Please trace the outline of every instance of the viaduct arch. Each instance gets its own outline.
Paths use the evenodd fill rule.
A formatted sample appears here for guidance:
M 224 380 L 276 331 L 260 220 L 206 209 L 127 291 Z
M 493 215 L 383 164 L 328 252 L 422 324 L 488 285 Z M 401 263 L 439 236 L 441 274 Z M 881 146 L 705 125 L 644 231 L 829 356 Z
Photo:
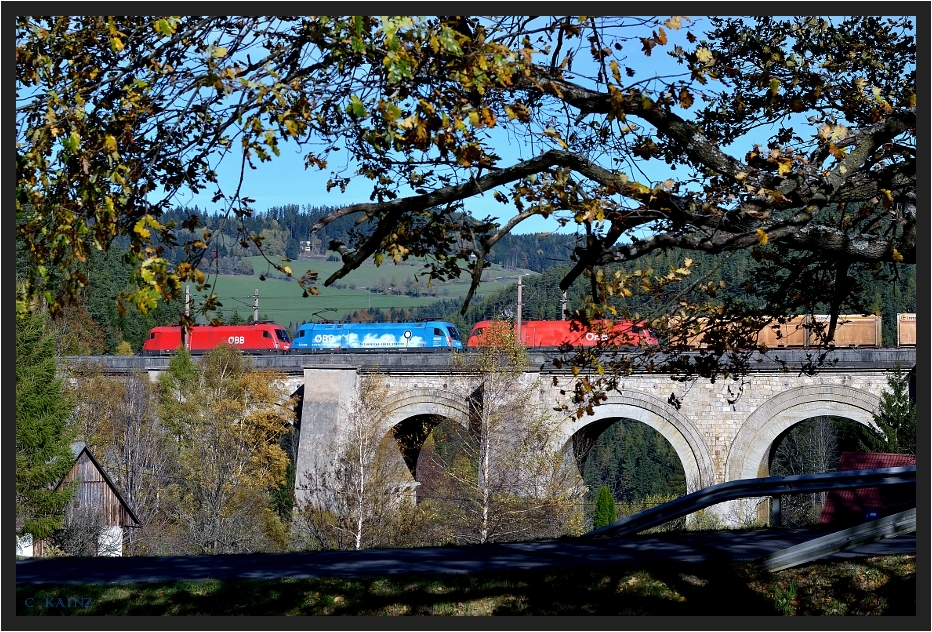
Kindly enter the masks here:
M 842 385 L 798 386 L 774 396 L 759 406 L 748 416 L 735 437 L 727 458 L 725 472 L 725 480 L 735 480 L 765 476 L 769 475 L 769 456 L 775 439 L 792 426 L 809 418 L 821 416 L 831 416 L 846 417 L 873 429 L 872 413 L 880 407 L 880 397 L 864 390 Z
M 642 422 L 661 434 L 673 447 L 684 468 L 688 493 L 715 484 L 715 476 L 711 453 L 699 430 L 682 414 L 669 404 L 650 394 L 638 393 L 613 394 L 602 404 L 595 409 L 596 414 L 575 422 L 563 423 L 560 440 L 560 446 L 565 453 L 572 448 L 572 437 L 589 425 L 605 420 L 627 418 Z

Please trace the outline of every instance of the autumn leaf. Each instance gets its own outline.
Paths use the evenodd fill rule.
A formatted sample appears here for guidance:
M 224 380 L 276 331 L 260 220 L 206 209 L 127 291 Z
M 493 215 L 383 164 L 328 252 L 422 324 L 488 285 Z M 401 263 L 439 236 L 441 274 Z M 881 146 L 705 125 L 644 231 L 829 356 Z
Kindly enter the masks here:
M 894 201 L 893 196 L 891 191 L 887 189 L 880 189 L 881 197 L 881 201 L 885 209 L 889 209 L 893 207 Z
M 694 101 L 693 97 L 685 85 L 680 89 L 679 96 L 679 102 L 681 107 L 686 108 L 691 107 Z
M 698 61 L 707 64 L 712 61 L 713 57 L 712 53 L 708 48 L 702 47 L 697 49 L 695 54 Z
M 619 65 L 615 59 L 610 62 L 610 67 L 611 71 L 616 83 L 621 84 L 620 70 Z
M 762 247 L 768 244 L 769 238 L 768 234 L 762 229 L 757 229 L 756 231 L 758 242 Z
M 778 165 L 778 173 L 781 177 L 786 175 L 792 172 L 794 161 L 791 159 L 785 158 L 777 161 Z

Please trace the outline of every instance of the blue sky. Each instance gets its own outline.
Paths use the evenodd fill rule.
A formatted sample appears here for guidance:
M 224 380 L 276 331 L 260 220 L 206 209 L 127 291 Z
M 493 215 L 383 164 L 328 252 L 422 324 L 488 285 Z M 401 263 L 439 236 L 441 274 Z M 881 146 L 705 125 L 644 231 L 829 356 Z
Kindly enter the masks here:
M 371 190 L 370 182 L 362 177 L 354 177 L 343 193 L 337 187 L 329 192 L 325 188 L 331 170 L 304 169 L 303 154 L 295 144 L 284 142 L 280 145 L 281 155 L 266 163 L 257 163 L 255 171 L 247 168 L 241 195 L 255 199 L 254 208 L 259 211 L 288 204 L 336 207 L 368 201 Z M 638 81 L 657 76 L 670 80 L 671 76 L 685 74 L 685 66 L 678 64 L 666 53 L 678 44 L 689 50 L 696 45 L 686 42 L 686 33 L 688 29 L 700 39 L 709 22 L 701 16 L 683 22 L 683 28 L 676 30 L 667 27 L 668 45 L 655 47 L 650 57 L 645 57 L 637 43 L 631 43 L 624 63 L 636 69 Z M 515 213 L 514 207 L 494 201 L 492 192 L 464 200 L 465 208 L 477 217 L 493 216 L 505 220 Z M 494 149 L 502 157 L 501 166 L 513 164 L 521 157 L 527 158 L 533 153 L 518 146 L 497 129 L 492 129 L 492 137 L 498 137 Z M 683 177 L 683 171 L 671 172 L 663 161 L 654 160 L 647 163 L 647 174 L 626 174 L 647 186 L 671 178 Z M 216 167 L 224 190 L 227 194 L 234 189 L 239 176 L 239 156 L 232 154 Z M 755 143 L 764 143 L 772 130 L 762 128 L 724 149 L 741 160 Z M 178 205 L 200 208 L 209 212 L 219 211 L 220 207 L 210 201 L 213 190 L 198 195 L 181 195 L 174 202 Z M 556 230 L 559 225 L 552 219 L 533 218 L 522 223 L 515 229 L 515 233 L 546 232 Z M 586 51 L 580 51 L 573 68 L 587 75 L 586 66 L 594 65 Z M 807 124 L 801 120 L 797 131 L 807 134 Z M 342 159 L 346 152 L 334 156 L 335 161 Z M 577 81 L 586 85 L 586 79 L 577 76 Z M 714 84 L 708 84 L 704 89 L 714 89 Z M 575 230 L 571 224 L 566 230 Z
M 280 146 L 281 154 L 268 163 L 257 163 L 255 171 L 247 167 L 241 195 L 255 199 L 254 209 L 264 211 L 271 207 L 291 204 L 317 206 L 340 206 L 369 201 L 371 186 L 369 181 L 361 177 L 354 177 L 344 193 L 337 188 L 327 192 L 326 183 L 330 175 L 330 168 L 323 171 L 304 168 L 303 154 L 294 143 L 282 142 Z M 675 43 L 686 47 L 685 34 L 687 25 L 698 36 L 702 27 L 702 18 L 693 18 L 693 23 L 684 22 L 684 28 L 678 31 L 666 28 L 670 43 L 665 47 L 656 47 L 651 58 L 644 57 L 638 45 L 632 44 L 627 64 L 638 70 L 638 79 L 642 80 L 655 75 L 664 76 L 685 73 L 684 66 L 677 65 L 666 53 Z M 502 204 L 494 200 L 491 192 L 465 200 L 465 208 L 477 217 L 492 216 L 506 219 L 514 213 L 514 206 Z M 241 156 L 234 153 L 215 166 L 225 193 L 232 191 L 238 179 Z M 183 193 L 174 200 L 175 205 L 195 207 L 212 212 L 221 210 L 218 204 L 211 202 L 213 191 L 209 189 L 200 194 Z M 516 145 L 497 130 L 492 130 L 492 135 L 502 138 L 494 149 L 502 157 L 501 166 L 515 163 L 522 153 Z M 546 232 L 556 230 L 559 226 L 552 220 L 533 218 L 521 223 L 514 233 Z M 581 51 L 575 63 L 575 69 L 585 71 L 585 64 L 593 64 L 587 52 Z M 670 175 L 660 167 L 648 175 L 657 183 Z M 524 159 L 534 154 L 526 149 L 522 152 Z M 339 154 L 335 154 L 336 160 L 343 157 Z M 580 76 L 577 81 L 586 83 Z

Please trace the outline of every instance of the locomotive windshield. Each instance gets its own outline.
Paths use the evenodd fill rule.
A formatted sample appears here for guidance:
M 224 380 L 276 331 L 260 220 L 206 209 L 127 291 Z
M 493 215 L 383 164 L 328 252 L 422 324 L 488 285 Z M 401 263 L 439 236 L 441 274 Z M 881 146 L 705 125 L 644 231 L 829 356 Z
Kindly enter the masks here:
M 277 339 L 283 342 L 289 342 L 289 337 L 287 331 L 283 329 L 275 329 Z
M 456 327 L 449 326 L 451 327 L 447 327 L 448 330 L 452 339 L 457 341 L 461 341 L 461 339 L 457 329 L 456 330 Z

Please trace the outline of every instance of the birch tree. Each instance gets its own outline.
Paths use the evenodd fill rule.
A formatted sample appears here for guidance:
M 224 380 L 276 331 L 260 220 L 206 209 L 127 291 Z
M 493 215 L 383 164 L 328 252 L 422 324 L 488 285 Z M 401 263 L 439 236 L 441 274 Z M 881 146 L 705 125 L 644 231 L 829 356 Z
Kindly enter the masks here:
M 296 522 L 302 536 L 310 547 L 339 550 L 370 548 L 391 543 L 400 518 L 413 502 L 412 478 L 405 466 L 394 440 L 393 430 L 385 431 L 383 422 L 388 416 L 388 394 L 383 377 L 377 374 L 360 374 L 358 388 L 352 400 L 344 406 L 341 426 L 333 429 L 329 445 L 317 454 L 327 454 L 303 477 L 306 482 L 301 491 L 305 499 L 297 508 Z
M 430 494 L 440 516 L 447 513 L 455 542 L 483 543 L 558 536 L 580 530 L 582 515 L 582 483 L 575 466 L 552 441 L 561 421 L 539 401 L 540 383 L 526 379 L 527 357 L 523 348 L 517 344 L 512 328 L 493 328 L 498 338 L 477 353 L 457 357 L 459 368 L 471 373 L 469 393 L 471 412 L 468 428 L 449 421 L 443 424 L 442 433 L 434 432 L 434 445 L 426 445 L 425 464 L 439 480 L 432 481 Z

